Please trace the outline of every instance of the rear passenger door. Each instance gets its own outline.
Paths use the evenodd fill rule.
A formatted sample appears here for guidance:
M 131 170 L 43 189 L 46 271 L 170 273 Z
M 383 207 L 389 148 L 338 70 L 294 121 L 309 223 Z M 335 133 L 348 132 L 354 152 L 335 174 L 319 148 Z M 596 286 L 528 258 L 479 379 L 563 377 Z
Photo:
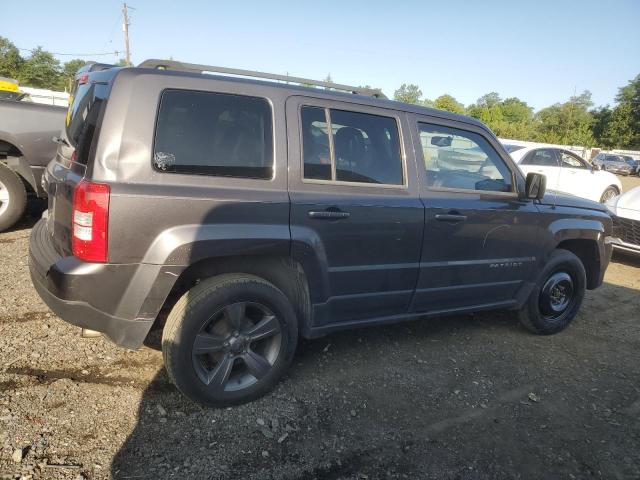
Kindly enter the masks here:
M 514 305 L 516 298 L 531 277 L 537 251 L 538 223 L 539 214 L 532 201 L 518 199 L 517 182 L 523 183 L 515 166 L 493 137 L 477 126 L 437 118 L 414 116 L 412 120 L 422 197 L 425 207 L 425 228 L 418 283 L 411 310 L 417 312 L 449 312 L 480 308 L 507 307 Z
M 292 96 L 287 102 L 287 124 L 289 147 L 289 189 L 291 201 L 290 221 L 293 253 L 303 264 L 311 281 L 314 327 L 327 327 L 333 324 L 377 319 L 406 313 L 416 284 L 423 229 L 423 208 L 418 192 L 414 157 L 406 154 L 412 150 L 405 116 L 394 111 L 351 103 Z

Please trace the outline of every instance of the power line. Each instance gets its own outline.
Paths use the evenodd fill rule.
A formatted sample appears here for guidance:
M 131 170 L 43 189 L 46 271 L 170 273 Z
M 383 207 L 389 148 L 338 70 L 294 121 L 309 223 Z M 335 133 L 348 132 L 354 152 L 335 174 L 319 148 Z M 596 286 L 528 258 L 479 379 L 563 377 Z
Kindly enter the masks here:
M 117 17 L 110 30 L 110 31 L 109 35 L 102 48 L 106 48 L 108 44 L 112 43 L 115 30 L 122 16 L 121 12 L 119 12 Z

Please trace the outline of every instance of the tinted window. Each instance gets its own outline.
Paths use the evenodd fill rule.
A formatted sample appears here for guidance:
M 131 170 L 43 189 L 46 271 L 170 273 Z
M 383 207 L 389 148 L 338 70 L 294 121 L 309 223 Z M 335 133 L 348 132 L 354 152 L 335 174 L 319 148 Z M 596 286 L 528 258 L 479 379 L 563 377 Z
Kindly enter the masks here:
M 327 110 L 315 107 L 303 107 L 301 112 L 303 136 L 304 176 L 309 179 L 333 180 L 351 182 L 399 185 L 403 183 L 402 163 L 399 134 L 395 118 L 340 110 Z M 328 126 L 330 122 L 331 127 L 330 132 Z
M 154 149 L 154 165 L 157 169 L 169 172 L 252 178 L 271 178 L 273 174 L 273 162 L 271 110 L 267 100 L 259 98 L 216 93 L 174 90 L 166 90 L 162 96 L 156 130 Z
M 434 187 L 506 192 L 511 191 L 512 180 L 511 172 L 495 150 L 483 137 L 475 133 L 442 126 L 420 123 L 419 128 L 420 137 L 427 174 L 427 185 Z
M 587 169 L 587 166 L 585 162 L 576 156 L 564 151 L 560 152 L 561 159 L 561 163 L 562 167 L 568 168 L 581 169 Z
M 557 155 L 555 151 L 551 149 L 539 149 L 531 152 L 527 156 L 522 163 L 524 165 L 532 165 L 550 167 L 559 167 L 558 159 Z
M 403 179 L 399 136 L 396 121 L 391 118 L 367 114 L 343 111 L 331 110 L 331 122 L 334 135 L 334 146 L 337 180 L 359 182 L 387 184 L 403 184 Z
M 304 177 L 309 179 L 328 180 L 332 180 L 332 170 L 327 118 L 325 109 L 313 107 L 302 107 L 301 116 L 303 139 Z
M 89 156 L 89 152 L 100 114 L 108 96 L 109 88 L 109 84 L 103 83 L 89 82 L 77 86 L 71 96 L 66 118 L 66 137 L 71 146 L 76 147 L 76 159 L 79 163 L 86 164 Z

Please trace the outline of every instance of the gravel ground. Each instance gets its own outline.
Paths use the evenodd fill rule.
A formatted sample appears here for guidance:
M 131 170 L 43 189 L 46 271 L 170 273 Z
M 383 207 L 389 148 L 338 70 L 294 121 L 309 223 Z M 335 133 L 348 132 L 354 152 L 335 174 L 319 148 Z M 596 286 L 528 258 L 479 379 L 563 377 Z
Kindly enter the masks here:
M 78 330 L 50 314 L 29 283 L 27 263 L 28 235 L 38 213 L 37 209 L 15 230 L 0 235 L 0 478 L 104 479 L 148 478 L 353 479 L 402 478 L 464 479 L 533 478 L 581 479 L 586 478 L 640 479 L 640 260 L 616 255 L 599 290 L 588 292 L 582 311 L 568 331 L 548 338 L 530 335 L 504 314 L 490 313 L 436 319 L 335 334 L 319 340 L 302 342 L 289 376 L 267 397 L 246 406 L 220 410 L 203 409 L 181 397 L 165 376 L 160 351 L 146 347 L 136 353 L 120 349 L 102 338 L 81 339 Z M 625 179 L 625 187 L 639 181 Z

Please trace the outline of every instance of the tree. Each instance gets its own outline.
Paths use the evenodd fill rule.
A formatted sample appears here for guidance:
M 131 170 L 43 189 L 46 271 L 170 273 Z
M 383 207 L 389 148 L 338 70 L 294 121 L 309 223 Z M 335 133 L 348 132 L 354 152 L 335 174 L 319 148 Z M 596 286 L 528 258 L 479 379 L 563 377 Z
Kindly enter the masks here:
M 533 119 L 533 110 L 526 102 L 522 101 L 516 97 L 511 97 L 506 99 L 502 102 L 500 107 L 502 112 L 503 119 L 507 122 L 512 123 L 530 123 Z
M 0 76 L 3 76 L 15 79 L 18 79 L 24 61 L 15 45 L 6 38 L 1 36 L 0 37 Z
M 434 108 L 444 110 L 455 113 L 464 113 L 464 105 L 460 104 L 453 96 L 446 94 L 435 99 L 434 104 Z
M 533 109 L 524 102 L 514 97 L 502 100 L 498 93 L 492 92 L 479 98 L 476 102 L 467 108 L 467 113 L 471 116 L 478 119 L 489 126 L 498 136 L 512 139 L 525 140 L 529 140 L 534 136 Z
M 60 74 L 60 63 L 52 54 L 42 49 L 42 47 L 38 47 L 32 51 L 31 55 L 24 63 L 19 75 L 20 82 L 28 86 L 39 88 L 54 88 L 58 82 Z
M 77 71 L 87 63 L 86 61 L 79 59 L 74 59 L 65 63 L 62 69 L 61 75 L 58 82 L 57 87 L 62 90 L 71 91 L 75 77 Z
M 622 147 L 632 149 L 640 149 L 640 73 L 624 87 L 620 88 L 618 95 L 616 97 L 617 105 L 612 115 L 612 133 L 616 133 L 625 136 L 618 142 Z
M 572 96 L 569 101 L 562 104 L 558 103 L 543 109 L 536 114 L 535 118 L 538 123 L 537 128 L 536 140 L 549 143 L 580 145 L 591 147 L 595 142 L 592 131 L 593 117 L 588 110 L 592 104 L 590 91 L 585 91 L 577 96 Z
M 323 81 L 332 84 L 330 83 L 334 83 L 333 82 L 330 72 L 327 76 Z M 331 90 L 331 88 L 329 87 L 325 87 L 326 90 Z
M 609 105 L 607 105 L 591 111 L 594 121 L 592 127 L 592 132 L 597 145 L 608 149 L 615 148 L 617 144 L 616 136 L 612 135 L 612 125 L 613 109 L 611 109 Z
M 402 84 L 401 87 L 394 92 L 394 100 L 410 104 L 421 104 L 422 93 L 420 89 L 417 85 L 413 84 Z

